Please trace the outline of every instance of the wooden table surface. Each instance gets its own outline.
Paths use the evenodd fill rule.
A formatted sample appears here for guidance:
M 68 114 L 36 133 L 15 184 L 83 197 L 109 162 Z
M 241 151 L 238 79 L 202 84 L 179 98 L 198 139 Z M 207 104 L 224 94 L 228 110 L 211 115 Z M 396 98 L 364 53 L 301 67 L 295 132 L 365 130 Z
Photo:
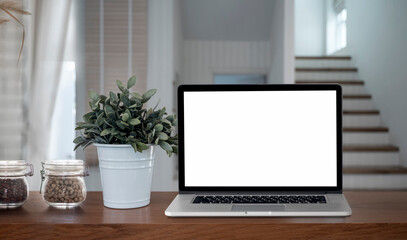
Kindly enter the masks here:
M 164 215 L 165 210 L 176 195 L 172 192 L 152 192 L 151 205 L 142 208 L 127 210 L 116 210 L 103 207 L 102 196 L 101 192 L 89 192 L 86 201 L 78 208 L 63 210 L 49 207 L 42 199 L 38 192 L 31 192 L 28 200 L 23 207 L 15 209 L 0 209 L 0 239 L 26 238 L 33 239 L 44 239 L 51 238 L 56 239 L 67 238 L 90 239 L 132 239 L 136 238 L 169 239 L 187 238 L 192 239 L 268 239 L 272 237 L 325 239 L 330 238 L 349 238 L 373 236 L 377 238 L 398 239 L 407 239 L 407 192 L 374 192 L 357 191 L 345 193 L 353 211 L 352 217 L 330 217 L 322 218 L 318 217 L 284 218 L 279 217 L 267 218 L 244 217 L 240 218 L 170 218 Z

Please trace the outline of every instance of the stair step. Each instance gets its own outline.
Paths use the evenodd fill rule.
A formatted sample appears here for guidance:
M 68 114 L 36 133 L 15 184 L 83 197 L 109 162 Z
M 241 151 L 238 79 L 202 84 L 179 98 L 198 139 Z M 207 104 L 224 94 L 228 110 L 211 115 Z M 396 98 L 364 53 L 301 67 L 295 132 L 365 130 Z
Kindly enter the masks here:
M 351 56 L 296 56 L 295 59 L 298 60 L 351 60 Z
M 407 174 L 344 174 L 343 185 L 345 190 L 407 190 Z
M 342 85 L 364 85 L 364 81 L 358 80 L 296 80 L 296 83 L 299 84 L 325 84 L 336 83 Z
M 392 145 L 344 145 L 343 147 L 343 151 L 346 152 L 398 152 L 399 150 L 400 149 L 396 146 Z
M 334 83 L 339 80 L 347 80 L 349 81 L 359 79 L 359 77 L 356 71 L 314 71 L 314 69 L 309 70 L 301 71 L 296 71 L 295 76 L 296 80 L 308 80 L 317 81 L 315 80 L 322 81 L 332 81 L 332 83 Z M 309 68 L 304 68 L 307 69 L 311 69 Z M 344 69 L 348 69 L 350 68 L 346 68 Z
M 376 115 L 380 114 L 380 111 L 376 110 L 345 110 L 344 109 L 343 114 L 352 115 Z
M 355 110 L 364 110 L 362 111 L 371 110 L 376 110 L 376 108 L 374 106 L 372 99 L 343 99 L 343 109 L 344 111 Z
M 382 127 L 383 125 L 380 115 L 366 115 L 362 114 L 360 115 L 352 114 L 354 115 L 347 114 L 343 116 L 343 127 L 357 127 L 361 126 L 368 127 Z
M 343 99 L 370 99 L 373 97 L 370 95 L 343 95 Z
M 407 168 L 399 167 L 400 166 L 390 167 L 373 167 L 359 166 L 356 166 L 352 167 L 344 167 L 343 169 L 343 173 L 346 174 L 407 174 Z
M 346 167 L 343 169 L 344 177 L 344 189 L 365 190 L 371 189 L 378 190 L 406 190 L 407 188 L 406 181 L 407 183 L 407 169 L 400 166 L 354 166 L 350 167 Z
M 399 152 L 389 152 L 383 151 L 385 152 L 343 152 L 343 165 L 346 166 L 398 166 L 400 162 L 399 159 Z
M 387 132 L 390 130 L 386 127 L 345 127 L 347 128 L 343 128 L 343 132 Z
M 353 145 L 357 144 L 370 145 L 386 145 L 390 144 L 390 137 L 388 132 L 344 132 L 343 137 L 343 141 L 344 145 Z
M 330 68 L 326 67 L 328 68 L 296 68 L 295 70 L 298 72 L 357 72 L 357 68 L 349 68 L 351 67 L 345 68 Z

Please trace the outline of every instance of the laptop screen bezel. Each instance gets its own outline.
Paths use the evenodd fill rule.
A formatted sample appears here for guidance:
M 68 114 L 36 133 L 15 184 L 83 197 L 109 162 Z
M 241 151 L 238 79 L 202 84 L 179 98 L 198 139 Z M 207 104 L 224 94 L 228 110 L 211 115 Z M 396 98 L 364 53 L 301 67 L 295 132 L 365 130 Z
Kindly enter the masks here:
M 179 189 L 180 193 L 199 192 L 273 192 L 300 192 L 304 191 L 311 192 L 342 192 L 343 183 L 342 170 L 342 91 L 341 85 L 335 84 L 257 84 L 255 85 L 180 85 L 177 92 L 178 112 L 178 140 L 179 144 L 178 148 L 179 176 Z M 200 186 L 185 186 L 185 173 L 184 128 L 184 93 L 187 92 L 205 92 L 224 91 L 336 91 L 336 102 L 337 154 L 337 186 L 317 186 L 307 187 L 297 186 L 293 187 L 289 186 L 270 187 L 242 186 L 210 186 L 206 187 Z

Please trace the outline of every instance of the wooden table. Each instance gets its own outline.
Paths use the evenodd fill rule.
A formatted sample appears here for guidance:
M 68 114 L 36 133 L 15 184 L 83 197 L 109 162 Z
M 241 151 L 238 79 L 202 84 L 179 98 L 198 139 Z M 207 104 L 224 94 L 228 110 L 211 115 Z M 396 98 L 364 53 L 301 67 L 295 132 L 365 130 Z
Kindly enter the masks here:
M 360 192 L 346 192 L 345 194 L 353 210 L 353 215 L 349 217 L 307 218 L 168 218 L 163 213 L 177 193 L 170 192 L 158 192 L 152 193 L 151 205 L 143 208 L 128 210 L 116 210 L 103 207 L 101 192 L 89 192 L 86 201 L 81 207 L 67 210 L 61 210 L 48 207 L 37 192 L 31 192 L 29 199 L 23 207 L 10 210 L 0 210 L 0 239 L 12 239 L 16 238 L 33 239 L 59 239 L 63 238 L 78 239 L 143 239 L 147 238 L 158 239 L 277 239 L 285 238 L 316 239 L 338 238 L 343 239 L 366 238 L 407 239 L 407 192 Z

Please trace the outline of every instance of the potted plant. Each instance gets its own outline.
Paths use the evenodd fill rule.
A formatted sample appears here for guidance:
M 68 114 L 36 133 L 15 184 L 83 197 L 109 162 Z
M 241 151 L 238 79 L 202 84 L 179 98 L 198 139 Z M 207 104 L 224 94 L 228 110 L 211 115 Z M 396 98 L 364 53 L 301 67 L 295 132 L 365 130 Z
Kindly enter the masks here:
M 154 152 L 157 145 L 161 147 L 170 156 L 178 151 L 178 137 L 173 135 L 177 121 L 174 115 L 167 115 L 165 107 L 159 110 L 156 106 L 147 110 L 143 105 L 156 93 L 156 89 L 149 90 L 142 95 L 135 92 L 130 92 L 130 88 L 136 84 L 136 76 L 132 76 L 128 81 L 126 86 L 120 81 L 116 80 L 120 93 L 109 92 L 109 96 L 100 95 L 93 91 L 89 91 L 91 111 L 83 116 L 84 122 L 78 122 L 75 130 L 81 130 L 81 135 L 73 140 L 76 145 L 75 150 L 81 146 L 85 148 L 93 143 L 97 148 L 104 202 L 105 207 L 124 209 L 141 207 L 148 205 L 150 201 L 151 185 L 154 160 Z

